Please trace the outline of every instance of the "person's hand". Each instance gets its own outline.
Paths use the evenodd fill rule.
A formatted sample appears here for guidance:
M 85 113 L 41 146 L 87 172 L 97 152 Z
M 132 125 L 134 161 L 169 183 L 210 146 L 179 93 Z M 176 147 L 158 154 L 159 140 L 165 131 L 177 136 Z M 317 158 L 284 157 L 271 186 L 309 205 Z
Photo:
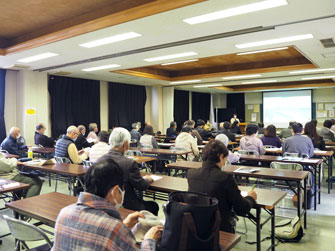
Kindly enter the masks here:
M 143 178 L 148 180 L 150 183 L 150 184 L 154 182 L 154 181 L 151 177 L 150 175 L 145 175 Z
M 248 191 L 248 196 L 252 197 L 254 200 L 257 200 L 257 195 L 255 191 L 251 190 L 252 191 Z
M 150 230 L 145 234 L 144 239 L 152 239 L 158 241 L 161 239 L 163 230 L 163 226 L 157 226 L 150 228 Z
M 127 227 L 131 229 L 132 228 L 135 226 L 138 221 L 138 217 L 145 218 L 143 214 L 139 212 L 135 212 L 130 214 L 129 214 L 123 222 L 123 224 L 127 226 Z
M 82 150 L 78 151 L 79 156 L 80 155 L 86 152 L 85 151 L 83 148 Z

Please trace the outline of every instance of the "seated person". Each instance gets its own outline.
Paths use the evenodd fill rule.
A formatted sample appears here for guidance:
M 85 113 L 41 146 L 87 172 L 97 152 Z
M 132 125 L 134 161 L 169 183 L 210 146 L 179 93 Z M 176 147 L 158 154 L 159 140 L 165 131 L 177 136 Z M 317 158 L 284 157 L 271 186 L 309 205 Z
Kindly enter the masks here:
M 108 143 L 109 137 L 109 133 L 106 131 L 100 131 L 98 135 L 98 143 L 94 144 L 91 149 L 89 155 L 90 161 L 95 162 L 102 156 L 110 151 L 111 148 L 109 144 Z
M 335 119 L 331 119 L 331 121 L 332 125 L 330 129 L 335 133 Z
M 125 129 L 120 127 L 116 127 L 112 132 L 109 139 L 109 142 L 112 148 L 109 152 L 101 157 L 98 161 L 106 159 L 113 159 L 120 167 L 123 171 L 123 180 L 125 191 L 125 195 L 124 202 L 123 206 L 128 209 L 135 210 L 147 210 L 151 212 L 156 215 L 158 214 L 159 208 L 158 204 L 153 201 L 145 201 L 138 195 L 137 191 L 144 191 L 148 189 L 150 185 L 153 181 L 151 177 L 147 175 L 142 177 L 137 163 L 132 159 L 128 158 L 123 155 L 128 151 L 130 144 L 130 133 Z
M 54 241 L 52 250 L 134 250 L 138 250 L 136 246 L 136 242 L 131 230 L 138 221 L 139 217 L 145 218 L 141 213 L 137 212 L 132 213 L 123 221 L 118 210 L 122 204 L 124 195 L 122 175 L 123 176 L 122 168 L 118 166 L 116 162 L 111 159 L 107 159 L 96 163 L 89 168 L 85 176 L 85 183 L 86 185 L 85 192 L 81 192 L 76 203 L 68 206 L 62 209 L 57 217 L 54 234 Z M 160 240 L 161 227 L 153 227 L 147 232 L 141 245 L 142 249 L 149 250 L 156 250 L 156 241 Z
M 235 134 L 230 131 L 231 125 L 228 121 L 225 121 L 223 124 L 222 121 L 219 125 L 219 130 L 217 134 L 217 135 L 221 134 L 225 134 L 231 142 L 235 142 Z
M 231 126 L 231 127 L 230 131 L 235 134 L 242 134 L 241 129 L 240 131 L 239 123 L 238 121 L 234 121 Z
M 265 135 L 261 137 L 261 140 L 264 146 L 267 145 L 276 147 L 280 148 L 281 146 L 281 142 L 279 137 L 277 137 L 276 131 L 276 127 L 273 125 L 269 125 L 266 129 L 264 134 Z
M 79 129 L 75 126 L 69 126 L 67 130 L 67 134 L 62 136 L 63 137 L 56 142 L 55 153 L 55 157 L 64 157 L 69 158 L 71 162 L 75 164 L 79 164 L 82 163 L 82 160 L 86 160 L 88 158 L 88 154 L 83 150 L 82 150 L 78 152 L 76 145 L 74 143 L 79 134 Z
M 17 143 L 17 139 L 20 138 L 20 129 L 16 127 L 12 127 L 10 130 L 10 133 L 7 138 L 5 138 L 1 145 L 2 150 L 6 150 L 8 153 L 12 154 L 17 155 L 21 158 L 27 157 L 27 151 L 28 147 L 25 145 L 20 145 Z
M 141 136 L 142 136 L 139 130 L 140 128 L 140 123 L 138 122 L 134 122 L 136 123 L 132 123 L 132 130 L 130 132 L 131 136 L 131 140 L 134 141 L 136 140 L 136 143 L 140 141 Z
M 240 146 L 242 150 L 253 150 L 257 152 L 257 153 L 261 155 L 265 154 L 265 149 L 264 149 L 262 141 L 257 137 L 258 133 L 258 126 L 254 124 L 248 124 L 246 130 L 246 136 L 242 137 L 240 141 Z
M 98 132 L 98 127 L 96 123 L 90 123 L 89 126 L 89 133 L 86 139 L 90 142 L 94 142 L 95 143 L 98 139 L 98 137 L 96 133 Z
M 264 123 L 260 122 L 258 124 L 259 130 L 258 132 L 259 134 L 263 134 L 264 136 L 265 131 L 264 127 Z
M 156 141 L 154 136 L 153 127 L 149 125 L 148 125 L 144 128 L 143 133 L 143 134 L 140 139 L 140 143 L 141 147 L 147 147 L 156 149 L 159 148 L 158 145 L 157 141 Z
M 3 154 L 1 152 L 0 154 L 0 178 L 2 178 L 19 182 L 25 183 L 30 185 L 24 197 L 32 197 L 40 194 L 41 189 L 42 185 L 42 181 L 37 177 L 39 176 L 28 176 L 20 174 L 17 168 L 17 159 L 13 158 L 5 158 Z
M 189 170 L 187 174 L 188 183 L 190 192 L 198 192 L 207 194 L 218 199 L 219 201 L 219 209 L 221 213 L 221 218 L 220 231 L 235 233 L 235 224 L 233 215 L 233 211 L 239 215 L 246 215 L 256 203 L 257 196 L 254 191 L 249 191 L 247 197 L 243 198 L 234 179 L 233 175 L 220 170 L 225 166 L 228 155 L 228 150 L 222 142 L 216 140 L 208 143 L 205 147 L 202 154 L 203 162 L 201 168 Z
M 40 145 L 44 147 L 54 148 L 55 143 L 54 139 L 51 138 L 45 135 L 44 134 L 44 133 L 46 129 L 45 125 L 43 123 L 39 123 L 36 127 L 36 129 L 34 139 L 35 145 Z
M 177 137 L 175 143 L 175 147 L 178 148 L 182 148 L 188 151 L 192 151 L 192 153 L 189 153 L 187 156 L 187 160 L 190 161 L 194 160 L 195 157 L 199 157 L 199 151 L 197 143 L 195 138 L 192 137 L 192 128 L 188 126 L 186 126 L 182 128 L 181 132 Z
M 292 136 L 286 139 L 285 140 L 282 146 L 282 152 L 283 156 L 286 152 L 293 153 L 297 153 L 301 156 L 305 154 L 307 154 L 311 158 L 314 154 L 314 148 L 312 140 L 309 137 L 301 136 L 303 128 L 301 123 L 295 123 L 293 124 L 292 125 Z
M 77 150 L 82 150 L 83 148 L 92 147 L 94 144 L 94 142 L 88 142 L 86 138 L 85 139 L 86 129 L 84 125 L 80 125 L 78 126 L 79 134 L 75 142 L 75 144 L 77 148 Z
M 237 152 L 233 153 L 229 150 L 228 161 L 230 164 L 233 163 L 238 162 L 240 158 L 241 155 Z M 229 140 L 227 136 L 224 134 L 218 134 L 215 139 L 216 140 L 220 141 L 221 142 L 227 147 L 228 145 Z
M 335 139 L 335 133 L 331 130 L 330 129 L 332 125 L 332 124 L 331 120 L 325 120 L 323 124 L 323 127 L 320 129 L 319 134 L 325 141 L 333 141 L 334 143 Z
M 305 124 L 304 131 L 304 135 L 308 136 L 312 141 L 313 143 L 314 149 L 325 150 L 326 150 L 325 142 L 322 137 L 319 136 L 316 129 L 315 124 L 312 122 L 308 122 Z
M 178 134 L 176 130 L 177 128 L 177 123 L 174 121 L 173 120 L 170 124 L 170 126 L 171 127 L 167 128 L 166 132 L 166 136 L 171 137 L 172 137 L 176 138 Z
M 292 126 L 295 122 L 296 121 L 290 121 L 289 124 L 288 128 L 283 128 L 279 134 L 278 136 L 283 139 L 287 138 L 292 136 L 292 134 L 291 130 Z
M 193 120 L 188 120 L 184 122 L 184 126 L 190 126 L 192 129 L 192 137 L 196 137 L 197 139 L 197 143 L 198 145 L 202 145 L 203 141 L 203 140 L 198 131 L 194 129 L 195 125 L 195 121 Z
M 213 138 L 213 137 L 210 131 L 208 131 L 204 129 L 205 123 L 205 121 L 201 119 L 198 119 L 197 122 L 197 127 L 196 129 L 200 135 L 203 140 L 207 141 L 210 139 L 208 138 Z

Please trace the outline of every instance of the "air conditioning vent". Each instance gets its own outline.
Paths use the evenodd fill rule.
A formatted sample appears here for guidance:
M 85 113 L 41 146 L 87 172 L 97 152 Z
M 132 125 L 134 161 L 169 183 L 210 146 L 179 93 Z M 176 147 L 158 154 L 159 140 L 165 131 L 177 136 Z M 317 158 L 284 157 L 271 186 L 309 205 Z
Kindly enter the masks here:
M 324 58 L 334 58 L 335 56 L 335 52 L 331 52 L 333 53 L 324 53 L 322 54 Z
M 320 40 L 321 44 L 325 47 L 323 48 L 334 48 L 335 46 L 335 44 L 333 38 L 330 38 L 326 39 L 322 39 Z
M 18 70 L 27 69 L 31 66 L 27 65 L 13 64 L 11 65 L 3 66 L 4 69 L 9 69 Z
M 58 71 L 52 74 L 55 75 L 63 76 L 72 74 L 72 72 L 64 71 Z

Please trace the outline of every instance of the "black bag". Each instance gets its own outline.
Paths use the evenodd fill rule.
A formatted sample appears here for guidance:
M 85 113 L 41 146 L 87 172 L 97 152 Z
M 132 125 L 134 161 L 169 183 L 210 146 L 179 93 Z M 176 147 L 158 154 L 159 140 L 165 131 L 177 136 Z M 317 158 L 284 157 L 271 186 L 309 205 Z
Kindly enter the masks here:
M 191 192 L 174 192 L 169 195 L 169 199 L 164 210 L 166 219 L 159 250 L 168 251 L 187 251 L 191 251 L 220 250 L 219 239 L 219 231 L 221 219 L 220 213 L 218 209 L 218 200 L 204 194 Z

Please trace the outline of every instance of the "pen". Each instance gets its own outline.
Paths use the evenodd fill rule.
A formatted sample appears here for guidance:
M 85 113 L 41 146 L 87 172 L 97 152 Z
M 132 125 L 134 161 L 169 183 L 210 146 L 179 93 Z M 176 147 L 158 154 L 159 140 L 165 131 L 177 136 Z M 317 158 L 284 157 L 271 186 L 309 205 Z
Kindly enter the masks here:
M 251 189 L 252 192 L 256 187 L 256 184 L 254 184 Z

